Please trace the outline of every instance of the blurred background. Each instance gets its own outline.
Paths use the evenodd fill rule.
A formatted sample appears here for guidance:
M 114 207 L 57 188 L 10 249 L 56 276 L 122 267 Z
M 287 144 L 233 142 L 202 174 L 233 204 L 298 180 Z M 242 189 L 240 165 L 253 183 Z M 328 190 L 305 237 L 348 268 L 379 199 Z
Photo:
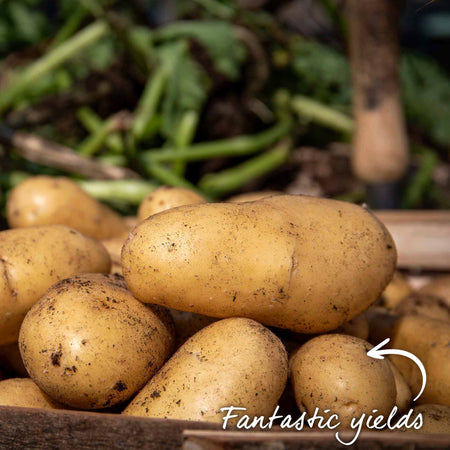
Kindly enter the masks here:
M 0 0 L 0 182 L 2 210 L 10 188 L 31 174 L 69 175 L 94 196 L 107 202 L 125 214 L 133 214 L 141 199 L 159 184 L 186 186 L 216 201 L 241 192 L 265 190 L 330 197 L 361 203 L 368 200 L 365 180 L 355 177 L 351 162 L 351 142 L 355 127 L 352 109 L 351 67 L 348 55 L 349 27 L 346 0 L 132 0 L 126 1 L 88 0 Z M 403 3 L 399 27 L 401 54 L 399 59 L 400 83 L 411 160 L 405 173 L 396 184 L 397 208 L 410 209 L 447 209 L 450 204 L 450 1 L 413 1 Z

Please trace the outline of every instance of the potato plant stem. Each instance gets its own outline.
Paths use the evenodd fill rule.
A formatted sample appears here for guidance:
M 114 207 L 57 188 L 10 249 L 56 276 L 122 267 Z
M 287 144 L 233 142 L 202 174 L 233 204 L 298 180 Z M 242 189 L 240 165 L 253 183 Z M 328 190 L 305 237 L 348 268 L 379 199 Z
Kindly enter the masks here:
M 83 20 L 87 17 L 88 11 L 82 5 L 78 5 L 73 13 L 69 16 L 67 20 L 64 24 L 60 29 L 53 39 L 49 49 L 52 49 L 57 47 L 73 35 L 80 25 Z
M 168 72 L 167 68 L 164 64 L 160 64 L 149 78 L 146 85 L 143 93 L 136 108 L 134 121 L 132 127 L 132 134 L 136 142 L 139 142 L 140 140 L 145 138 L 145 132 L 153 118 L 165 88 L 168 77 Z
M 339 132 L 350 135 L 354 130 L 354 123 L 353 119 L 342 113 L 328 106 L 309 98 L 301 96 L 294 96 L 291 101 L 291 106 L 293 110 L 300 118 L 304 118 Z
M 272 149 L 264 153 L 246 161 L 239 165 L 223 171 L 219 173 L 206 174 L 199 182 L 199 187 L 206 192 L 214 196 L 227 194 L 241 187 L 250 181 L 255 179 L 270 172 L 284 163 L 288 157 L 291 144 L 290 139 L 283 139 Z
M 181 118 L 179 123 L 177 129 L 174 139 L 174 144 L 181 154 L 185 151 L 186 147 L 189 146 L 194 138 L 198 124 L 199 116 L 198 111 L 190 110 L 185 113 Z M 181 159 L 177 159 L 179 160 L 174 161 L 173 170 L 177 175 L 183 176 L 185 172 L 186 162 Z
M 289 133 L 292 126 L 292 120 L 287 118 L 272 127 L 256 135 L 249 135 L 209 142 L 204 142 L 185 147 L 182 153 L 176 148 L 170 147 L 163 150 L 149 150 L 141 153 L 140 158 L 144 166 L 154 163 L 169 162 L 178 160 L 187 161 L 196 161 L 205 160 L 218 157 L 228 157 L 249 155 L 257 152 L 272 144 Z
M 76 182 L 88 193 L 99 200 L 108 201 L 122 201 L 131 204 L 137 205 L 144 199 L 146 195 L 157 187 L 157 184 L 152 182 L 142 180 L 130 179 L 126 179 L 122 180 L 80 180 Z
M 153 182 L 135 179 L 124 179 L 120 180 L 74 180 L 84 190 L 96 199 L 103 201 L 118 201 L 125 202 L 136 205 L 140 203 L 147 194 L 156 188 L 158 184 Z M 14 187 L 26 179 L 32 177 L 30 173 L 18 171 L 0 173 L 0 186 L 9 189 Z
M 85 156 L 92 156 L 99 151 L 107 139 L 110 134 L 113 127 L 115 121 L 114 117 L 111 117 L 102 123 L 101 123 L 99 127 L 79 145 L 78 150 L 79 153 Z
M 6 88 L 1 91 L 0 98 L 0 115 L 9 107 L 16 97 L 27 89 L 28 85 L 32 83 L 38 78 L 54 69 L 88 46 L 102 37 L 107 33 L 108 27 L 106 23 L 102 21 L 97 21 L 81 30 L 71 38 L 47 53 L 39 59 L 22 71 Z
M 91 133 L 96 133 L 104 124 L 103 120 L 89 107 L 81 107 L 77 112 L 77 117 L 85 129 Z M 120 154 L 124 153 L 124 147 L 122 139 L 118 133 L 112 133 L 106 137 L 105 144 L 112 152 L 116 154 Z

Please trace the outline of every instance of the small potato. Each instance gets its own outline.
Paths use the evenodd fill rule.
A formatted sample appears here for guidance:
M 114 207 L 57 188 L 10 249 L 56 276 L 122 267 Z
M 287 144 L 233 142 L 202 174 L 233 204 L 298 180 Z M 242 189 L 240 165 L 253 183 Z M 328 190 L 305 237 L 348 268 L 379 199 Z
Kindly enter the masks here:
M 10 228 L 57 224 L 69 226 L 88 236 L 98 239 L 105 239 L 119 235 L 127 231 L 127 227 L 121 216 L 105 205 L 99 202 L 84 191 L 74 182 L 68 178 L 62 177 L 36 176 L 23 181 L 12 190 L 7 203 L 7 218 Z
M 326 416 L 325 409 L 331 410 L 329 416 L 337 414 L 342 427 L 350 427 L 351 419 L 360 417 L 363 413 L 371 414 L 373 409 L 377 409 L 379 413 L 387 416 L 395 405 L 396 397 L 396 388 L 394 376 L 387 360 L 370 358 L 367 353 L 372 347 L 369 343 L 361 339 L 350 336 L 337 334 L 329 334 L 320 336 L 310 340 L 300 348 L 290 360 L 290 376 L 294 391 L 297 404 L 301 411 L 305 411 L 309 414 L 313 414 L 316 407 L 320 409 L 321 415 Z
M 414 413 L 410 420 L 411 424 L 419 413 L 422 414 L 423 420 L 423 425 L 420 429 L 410 428 L 403 430 L 410 432 L 434 434 L 446 434 L 450 435 L 450 407 L 437 404 L 424 404 L 414 408 Z
M 426 285 L 419 289 L 419 293 L 434 295 L 443 299 L 450 308 L 450 275 L 442 275 L 444 276 L 436 277 L 433 279 Z
M 159 307 L 154 310 L 135 299 L 125 287 L 120 277 L 93 274 L 69 278 L 56 284 L 31 308 L 24 321 L 20 332 L 19 345 L 24 363 L 31 377 L 42 390 L 61 403 L 80 409 L 93 409 L 106 408 L 126 400 L 139 390 L 157 371 L 170 354 L 174 340 L 173 333 L 166 324 Z
M 108 273 L 110 269 L 110 259 L 104 247 L 98 242 L 70 228 L 59 225 L 52 225 L 9 230 L 0 232 L 0 345 L 6 345 L 17 341 L 20 326 L 26 313 L 30 308 L 45 292 L 48 288 L 60 280 L 79 273 L 94 272 Z
M 348 203 L 303 196 L 279 196 L 241 204 L 221 203 L 201 204 L 175 208 L 152 216 L 138 225 L 131 233 L 122 250 L 122 262 L 123 274 L 130 289 L 139 300 L 217 318 L 236 317 L 247 317 L 267 325 L 309 334 L 331 331 L 360 314 L 375 302 L 393 275 L 396 262 L 396 252 L 394 243 L 386 228 L 366 209 Z
M 389 284 L 388 284 L 383 293 L 382 296 L 384 306 L 389 309 L 393 308 L 403 299 L 409 295 L 414 291 L 404 276 L 400 272 L 396 271 L 393 278 Z
M 57 403 L 48 396 L 29 378 L 12 378 L 6 380 L 0 381 L 0 406 L 10 406 L 36 408 L 55 409 L 60 409 L 65 407 Z
M 277 337 L 266 328 L 253 320 L 241 318 L 231 318 L 216 322 L 204 328 L 188 340 L 138 394 L 122 414 L 130 415 L 223 423 L 224 412 L 219 408 L 231 406 L 248 408 L 244 413 L 253 416 L 272 414 L 283 391 L 287 380 L 287 357 L 285 349 Z
M 254 201 L 277 195 L 281 195 L 284 193 L 280 191 L 274 191 L 269 190 L 265 191 L 257 191 L 244 193 L 232 196 L 225 201 L 231 203 L 241 203 Z
M 440 297 L 423 293 L 416 293 L 405 298 L 395 307 L 394 312 L 399 315 L 417 314 L 436 319 L 450 322 L 450 304 L 448 304 Z
M 418 404 L 431 403 L 436 403 L 450 406 L 450 323 L 418 315 L 409 315 L 402 317 L 396 321 L 392 339 L 389 345 L 393 348 L 407 351 L 412 353 L 418 357 L 424 365 L 427 376 L 426 388 L 417 401 Z M 414 396 L 417 395 L 422 385 L 422 375 L 417 364 L 407 357 L 392 355 L 391 360 L 396 366 L 404 377 L 411 389 Z
M 206 203 L 208 201 L 198 193 L 185 188 L 181 188 L 164 186 L 156 189 L 148 195 L 141 203 L 138 210 L 138 221 L 140 222 L 152 215 L 170 209 L 181 206 Z

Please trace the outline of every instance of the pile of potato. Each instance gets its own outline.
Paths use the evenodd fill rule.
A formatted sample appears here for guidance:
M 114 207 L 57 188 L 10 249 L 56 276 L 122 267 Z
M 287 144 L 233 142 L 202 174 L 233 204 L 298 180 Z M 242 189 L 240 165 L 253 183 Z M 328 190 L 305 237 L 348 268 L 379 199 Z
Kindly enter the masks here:
M 0 363 L 4 372 L 24 378 L 0 380 L 0 405 L 111 411 L 131 415 L 216 422 L 222 424 L 225 406 L 244 407 L 246 416 L 270 416 L 278 404 L 285 415 L 313 414 L 316 408 L 338 414 L 342 427 L 349 427 L 352 419 L 376 410 L 386 416 L 397 405 L 399 414 L 410 409 L 422 383 L 418 367 L 406 357 L 373 359 L 366 352 L 388 336 L 393 348 L 410 351 L 421 359 L 427 371 L 427 385 L 417 404 L 426 421 L 421 431 L 450 433 L 450 277 L 444 277 L 415 293 L 399 275 L 394 276 L 397 253 L 389 231 L 365 208 L 337 201 L 267 192 L 222 203 L 208 203 L 199 195 L 184 189 L 158 188 L 143 201 L 133 230 L 123 218 L 88 195 L 66 178 L 34 177 L 15 187 L 6 206 L 11 229 L 0 233 Z

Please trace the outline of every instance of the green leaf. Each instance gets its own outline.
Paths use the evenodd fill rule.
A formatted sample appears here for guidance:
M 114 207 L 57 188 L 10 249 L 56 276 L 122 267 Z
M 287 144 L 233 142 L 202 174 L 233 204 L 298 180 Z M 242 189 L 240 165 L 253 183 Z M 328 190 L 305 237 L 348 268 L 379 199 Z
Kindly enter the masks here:
M 413 123 L 420 128 L 438 144 L 444 147 L 450 148 L 450 80 L 448 76 L 438 65 L 428 58 L 410 53 L 406 53 L 402 59 L 401 70 L 405 111 L 408 121 Z
M 8 12 L 16 31 L 18 39 L 31 43 L 36 42 L 44 36 L 45 32 L 45 17 L 40 12 L 34 11 L 25 4 L 21 2 L 16 1 L 8 3 Z
M 170 139 L 172 138 L 181 118 L 186 111 L 199 111 L 202 107 L 206 99 L 209 86 L 209 80 L 201 67 L 190 57 L 188 46 L 185 40 L 180 41 L 163 45 L 158 48 L 158 54 L 163 64 L 166 64 L 169 68 L 169 75 L 165 93 L 162 104 L 163 120 L 162 131 L 166 138 Z
M 223 21 L 191 21 L 181 22 L 182 21 L 170 24 L 160 29 L 155 32 L 155 38 L 159 40 L 175 40 L 181 38 L 193 38 L 199 41 L 207 50 L 217 70 L 232 79 L 237 79 L 240 74 L 240 68 L 245 59 L 246 54 L 244 46 L 240 43 L 234 35 L 232 25 Z
M 351 101 L 351 80 L 349 67 L 347 58 L 335 50 L 331 48 L 316 42 L 302 41 L 295 41 L 291 49 L 292 53 L 292 67 L 298 78 L 297 87 L 298 93 L 311 97 L 323 103 L 333 105 L 349 105 Z

